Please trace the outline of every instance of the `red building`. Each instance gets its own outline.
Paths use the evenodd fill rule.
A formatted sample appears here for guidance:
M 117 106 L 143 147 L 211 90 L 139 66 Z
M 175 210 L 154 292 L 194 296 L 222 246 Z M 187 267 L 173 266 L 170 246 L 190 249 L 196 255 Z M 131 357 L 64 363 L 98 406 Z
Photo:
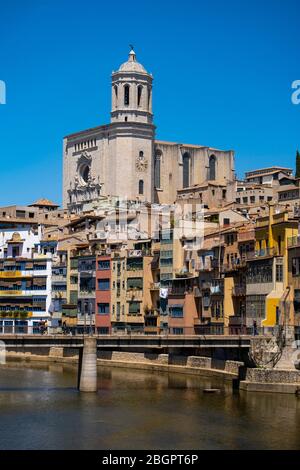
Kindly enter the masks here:
M 111 257 L 107 255 L 98 255 L 96 258 L 96 298 L 95 319 L 95 323 L 96 329 L 99 334 L 111 334 L 111 318 L 110 314 L 111 310 L 111 265 L 112 267 Z

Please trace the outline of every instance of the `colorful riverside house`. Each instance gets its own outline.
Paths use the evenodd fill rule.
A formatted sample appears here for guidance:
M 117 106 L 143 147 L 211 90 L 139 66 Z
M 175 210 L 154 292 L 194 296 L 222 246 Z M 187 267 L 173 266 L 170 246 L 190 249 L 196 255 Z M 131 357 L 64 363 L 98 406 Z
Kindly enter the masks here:
M 12 218 L 7 220 L 4 216 L 0 221 L 1 230 L 0 235 L 0 333 L 34 333 L 39 332 L 39 324 L 41 320 L 50 322 L 49 308 L 51 303 L 51 272 L 52 254 L 40 254 L 40 244 L 43 228 L 34 220 Z
M 96 255 L 90 252 L 88 248 L 82 247 L 78 253 L 78 306 L 77 329 L 84 331 L 94 330 L 95 324 L 96 282 Z
M 287 316 L 289 316 L 289 311 L 291 296 L 288 284 L 288 239 L 298 234 L 298 220 L 294 219 L 290 219 L 287 211 L 275 213 L 273 203 L 269 203 L 269 215 L 264 217 L 260 217 L 256 220 L 255 237 L 256 249 L 254 255 L 247 260 L 247 273 L 246 280 L 247 284 L 246 293 L 246 321 L 249 331 L 253 330 L 255 322 L 258 328 L 259 333 L 261 327 L 265 333 L 272 333 L 287 322 Z
M 98 254 L 96 257 L 96 304 L 95 325 L 96 329 L 99 334 L 111 334 L 111 313 L 112 305 L 111 301 L 112 275 L 112 263 L 111 256 L 106 254 Z
M 57 333 L 61 332 L 62 324 L 62 314 L 63 308 L 67 303 L 67 262 L 68 252 L 65 250 L 58 247 L 57 251 L 53 258 L 52 271 L 52 296 L 51 313 L 52 317 L 51 324 L 51 329 L 53 333 Z
M 5 333 L 21 333 L 25 334 L 39 333 L 39 321 L 48 321 L 50 326 L 50 318 L 49 310 L 51 299 L 51 257 L 36 254 L 33 258 L 7 258 L 0 260 L 0 332 Z
M 292 330 L 294 330 L 294 337 L 296 340 L 300 340 L 300 237 L 298 233 L 297 235 L 288 239 L 288 282 L 290 290 L 290 307 L 289 314 L 286 318 L 285 327 L 292 327 Z

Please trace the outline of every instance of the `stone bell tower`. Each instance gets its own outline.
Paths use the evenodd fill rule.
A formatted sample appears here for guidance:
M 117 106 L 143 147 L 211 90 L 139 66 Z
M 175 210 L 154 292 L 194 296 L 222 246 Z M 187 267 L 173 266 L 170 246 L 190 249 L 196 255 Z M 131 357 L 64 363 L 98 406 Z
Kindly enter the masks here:
M 112 185 L 115 193 L 130 200 L 153 201 L 153 174 L 154 168 L 153 155 L 155 128 L 153 124 L 152 103 L 152 86 L 153 78 L 136 59 L 136 55 L 132 48 L 127 62 L 123 63 L 117 71 L 112 73 L 112 105 L 110 131 L 110 152 L 111 168 L 114 168 L 112 179 Z
M 151 124 L 153 120 L 152 107 L 152 86 L 153 78 L 137 60 L 135 52 L 130 50 L 128 61 L 122 64 L 117 72 L 112 73 L 112 101 L 111 122 L 135 122 Z

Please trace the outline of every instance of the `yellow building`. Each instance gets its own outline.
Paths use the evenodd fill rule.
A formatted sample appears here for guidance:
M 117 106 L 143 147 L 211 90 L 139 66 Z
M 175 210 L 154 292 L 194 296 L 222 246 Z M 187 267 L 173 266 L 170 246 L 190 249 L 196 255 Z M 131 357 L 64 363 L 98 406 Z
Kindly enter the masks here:
M 246 306 L 247 326 L 252 327 L 256 321 L 257 327 L 264 327 L 265 332 L 271 331 L 276 326 L 282 325 L 285 321 L 290 292 L 288 286 L 288 238 L 295 236 L 298 231 L 298 221 L 294 219 L 290 219 L 287 211 L 278 213 L 274 213 L 274 205 L 270 203 L 268 216 L 258 218 L 256 222 L 255 235 L 255 253 L 252 259 L 249 259 L 247 263 L 247 285 Z

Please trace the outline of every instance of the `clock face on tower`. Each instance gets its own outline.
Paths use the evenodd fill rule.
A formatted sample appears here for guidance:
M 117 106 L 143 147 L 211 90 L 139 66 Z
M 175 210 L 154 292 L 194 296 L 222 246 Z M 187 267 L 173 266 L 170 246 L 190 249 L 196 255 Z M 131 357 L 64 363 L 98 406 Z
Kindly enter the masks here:
M 148 162 L 146 158 L 144 157 L 143 152 L 140 152 L 140 153 L 136 160 L 136 168 L 137 170 L 143 172 L 141 171 L 146 171 L 148 166 Z

